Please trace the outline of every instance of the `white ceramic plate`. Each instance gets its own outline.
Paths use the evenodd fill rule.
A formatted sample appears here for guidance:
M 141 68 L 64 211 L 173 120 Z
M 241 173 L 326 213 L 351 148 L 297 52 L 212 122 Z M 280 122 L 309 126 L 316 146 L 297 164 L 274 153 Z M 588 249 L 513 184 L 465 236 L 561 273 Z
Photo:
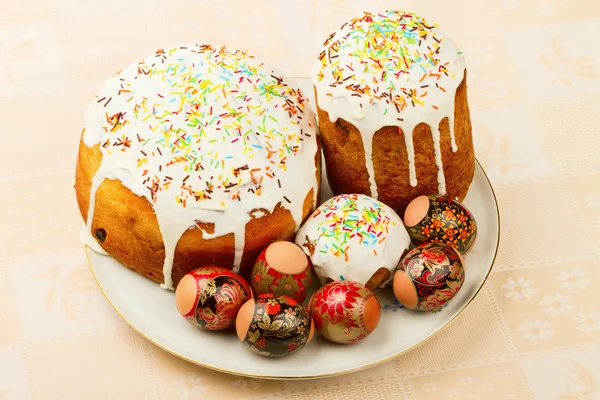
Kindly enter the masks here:
M 477 163 L 473 182 L 464 203 L 475 216 L 478 227 L 478 237 L 475 245 L 466 257 L 466 278 L 460 293 L 439 312 L 416 312 L 401 308 L 395 300 L 390 288 L 376 291 L 383 309 L 379 326 L 369 337 L 362 341 L 351 345 L 337 345 L 326 341 L 317 335 L 304 349 L 290 356 L 279 359 L 266 358 L 250 352 L 238 340 L 234 331 L 222 332 L 206 332 L 193 327 L 176 310 L 174 292 L 162 290 L 159 285 L 122 266 L 112 258 L 98 254 L 86 247 L 90 265 L 98 284 L 111 305 L 136 331 L 161 348 L 193 363 L 232 374 L 265 378 L 288 379 L 303 379 L 339 375 L 367 368 L 385 362 L 418 345 L 442 329 L 461 313 L 477 294 L 483 285 L 493 265 L 499 244 L 499 212 L 493 189 L 481 166 Z M 323 172 L 323 202 L 332 195 Z M 312 93 L 310 81 L 303 79 L 297 79 L 306 94 Z

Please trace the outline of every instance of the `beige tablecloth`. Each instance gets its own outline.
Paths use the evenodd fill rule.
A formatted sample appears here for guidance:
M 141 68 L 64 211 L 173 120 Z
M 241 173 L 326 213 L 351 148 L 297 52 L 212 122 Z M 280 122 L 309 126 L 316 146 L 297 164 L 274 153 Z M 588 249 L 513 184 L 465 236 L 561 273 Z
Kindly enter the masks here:
M 197 398 L 324 399 L 600 399 L 600 243 L 600 2 L 592 0 L 385 0 L 275 1 L 126 0 L 0 0 L 0 399 L 193 399 Z M 122 321 L 104 299 L 91 274 L 77 233 L 81 223 L 73 190 L 76 153 L 85 107 L 105 79 L 123 66 L 162 47 L 197 41 L 250 49 L 256 55 L 277 64 L 291 76 L 306 76 L 324 38 L 348 19 L 363 11 L 397 7 L 417 12 L 438 23 L 461 47 L 469 65 L 469 97 L 478 157 L 494 184 L 502 215 L 502 245 L 491 276 L 475 302 L 442 333 L 415 350 L 381 366 L 350 375 L 313 381 L 262 381 L 226 375 L 189 364 L 151 345 Z

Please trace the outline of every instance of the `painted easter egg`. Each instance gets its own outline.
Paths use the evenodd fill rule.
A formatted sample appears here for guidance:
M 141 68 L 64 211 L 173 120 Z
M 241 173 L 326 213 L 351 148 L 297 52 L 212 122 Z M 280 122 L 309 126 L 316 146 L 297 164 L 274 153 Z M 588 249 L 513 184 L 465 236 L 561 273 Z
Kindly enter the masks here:
M 309 311 L 315 323 L 315 327 L 325 339 L 333 342 L 345 344 L 357 342 L 369 336 L 379 324 L 381 311 L 379 301 L 372 291 L 362 284 L 354 281 L 334 281 L 318 289 L 311 298 L 309 304 Z
M 239 340 L 251 351 L 259 355 L 274 358 L 288 356 L 302 349 L 311 341 L 314 331 L 314 324 L 307 310 L 295 300 L 287 296 L 277 296 L 273 294 L 263 294 L 254 299 L 248 300 L 239 311 L 236 321 L 236 329 Z
M 299 302 L 303 302 L 312 283 L 312 275 L 310 261 L 302 249 L 297 245 L 291 242 L 284 241 L 280 241 L 271 244 L 261 252 L 254 265 L 251 273 L 250 284 L 255 295 L 272 293 L 278 296 L 287 296 L 293 298 Z
M 452 246 L 442 243 L 426 243 L 413 249 L 404 257 L 395 273 L 393 283 L 393 291 L 398 301 L 407 308 L 422 311 L 439 309 L 458 293 L 464 282 L 465 277 L 464 260 L 460 252 Z
M 190 272 L 183 277 L 176 288 L 176 305 L 179 313 L 187 319 L 192 325 L 205 330 L 224 330 L 233 326 L 238 312 L 243 304 L 252 297 L 252 291 L 247 282 L 238 274 L 226 268 L 215 266 L 205 266 Z
M 434 195 L 424 196 L 416 197 L 407 207 L 404 216 L 404 223 L 411 238 L 416 245 L 428 242 L 442 242 L 456 247 L 462 254 L 466 254 L 474 245 L 477 234 L 477 226 L 474 218 L 470 211 L 461 203 L 448 197 Z

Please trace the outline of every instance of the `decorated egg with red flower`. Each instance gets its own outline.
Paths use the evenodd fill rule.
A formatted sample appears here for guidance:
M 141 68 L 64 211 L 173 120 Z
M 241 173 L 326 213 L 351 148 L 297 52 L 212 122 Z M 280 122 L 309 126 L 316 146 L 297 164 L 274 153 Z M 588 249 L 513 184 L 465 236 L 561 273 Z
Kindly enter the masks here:
M 465 281 L 464 259 L 461 254 L 455 247 L 442 243 L 425 243 L 411 250 L 401 261 L 393 279 L 393 291 L 398 301 L 407 308 L 422 311 L 439 309 L 457 294 Z
M 475 220 L 470 211 L 461 203 L 448 197 L 435 195 L 423 196 L 413 199 L 406 208 L 404 216 L 404 223 L 413 242 L 417 245 L 429 242 L 439 242 L 451 245 L 458 249 L 462 254 L 466 254 L 474 245 L 477 234 L 477 228 Z
M 251 351 L 259 355 L 269 357 L 283 357 L 295 353 L 306 346 L 311 341 L 314 331 L 314 325 L 306 308 L 290 297 L 286 296 L 277 296 L 273 294 L 263 294 L 254 299 L 248 300 L 239 311 L 236 321 L 236 329 L 239 340 Z
M 251 273 L 250 284 L 255 295 L 272 293 L 278 296 L 284 295 L 293 298 L 299 302 L 303 302 L 312 283 L 312 277 L 310 261 L 302 249 L 294 243 L 285 241 L 279 241 L 271 244 L 261 252 L 254 265 Z
M 333 342 L 345 344 L 357 342 L 369 336 L 379 324 L 381 311 L 379 302 L 374 293 L 363 284 L 353 281 L 333 281 L 317 290 L 311 298 L 308 307 L 316 328 L 325 339 Z
M 234 325 L 238 311 L 244 303 L 252 297 L 252 291 L 247 282 L 238 274 L 228 269 L 217 266 L 205 266 L 190 272 L 183 277 L 176 288 L 176 305 L 179 313 L 187 319 L 192 325 L 205 330 L 222 330 L 230 328 Z

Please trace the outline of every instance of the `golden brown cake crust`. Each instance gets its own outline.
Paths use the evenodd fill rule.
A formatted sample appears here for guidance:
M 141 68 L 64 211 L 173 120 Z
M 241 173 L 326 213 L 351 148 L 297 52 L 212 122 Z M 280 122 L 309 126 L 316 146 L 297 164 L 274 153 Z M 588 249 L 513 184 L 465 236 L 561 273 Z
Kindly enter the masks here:
M 123 265 L 150 279 L 160 283 L 164 282 L 163 271 L 163 264 L 165 253 L 163 240 L 153 208 L 146 198 L 138 196 L 122 185 L 120 181 L 107 179 L 98 187 L 92 226 L 92 233 L 95 238 L 97 229 L 106 230 L 106 238 L 100 246 Z M 172 272 L 174 288 L 186 273 L 201 266 L 216 265 L 231 268 L 234 260 L 234 238 L 232 234 L 210 239 L 202 239 L 203 231 L 197 227 L 186 231 L 177 244 Z M 254 218 L 246 225 L 245 250 L 241 263 L 240 272 L 247 279 L 255 259 L 268 244 L 280 240 L 293 240 L 295 223 L 290 212 L 278 204 L 272 214 L 263 209 L 264 216 Z M 90 200 L 90 192 L 93 176 L 101 165 L 102 155 L 99 146 L 87 147 L 81 139 L 76 168 L 76 181 L 75 186 L 77 201 L 82 218 L 86 221 Z M 306 195 L 303 207 L 303 221 L 314 209 L 313 200 L 314 194 L 312 188 Z M 317 136 L 317 151 L 315 155 L 316 175 L 317 183 L 321 183 L 320 160 L 320 137 Z M 208 233 L 212 227 L 200 224 Z
M 438 194 L 437 168 L 435 161 L 433 142 L 429 126 L 421 122 L 413 131 L 417 185 L 413 188 L 409 182 L 409 172 L 407 152 L 403 133 L 396 127 L 386 126 L 376 132 L 373 139 L 373 163 L 379 199 L 401 215 L 410 201 L 422 194 Z M 328 113 L 320 108 L 317 103 L 317 109 L 329 184 L 334 194 L 353 193 L 371 195 L 370 190 L 369 178 L 365 162 L 365 154 L 361 134 L 355 126 L 341 118 L 334 122 L 330 121 Z M 458 151 L 452 152 L 447 117 L 440 122 L 441 138 L 440 143 L 446 183 L 447 195 L 462 201 L 466 195 L 473 178 L 475 163 L 469 107 L 467 97 L 467 78 L 465 69 L 465 76 L 457 89 L 455 98 L 454 129 Z

